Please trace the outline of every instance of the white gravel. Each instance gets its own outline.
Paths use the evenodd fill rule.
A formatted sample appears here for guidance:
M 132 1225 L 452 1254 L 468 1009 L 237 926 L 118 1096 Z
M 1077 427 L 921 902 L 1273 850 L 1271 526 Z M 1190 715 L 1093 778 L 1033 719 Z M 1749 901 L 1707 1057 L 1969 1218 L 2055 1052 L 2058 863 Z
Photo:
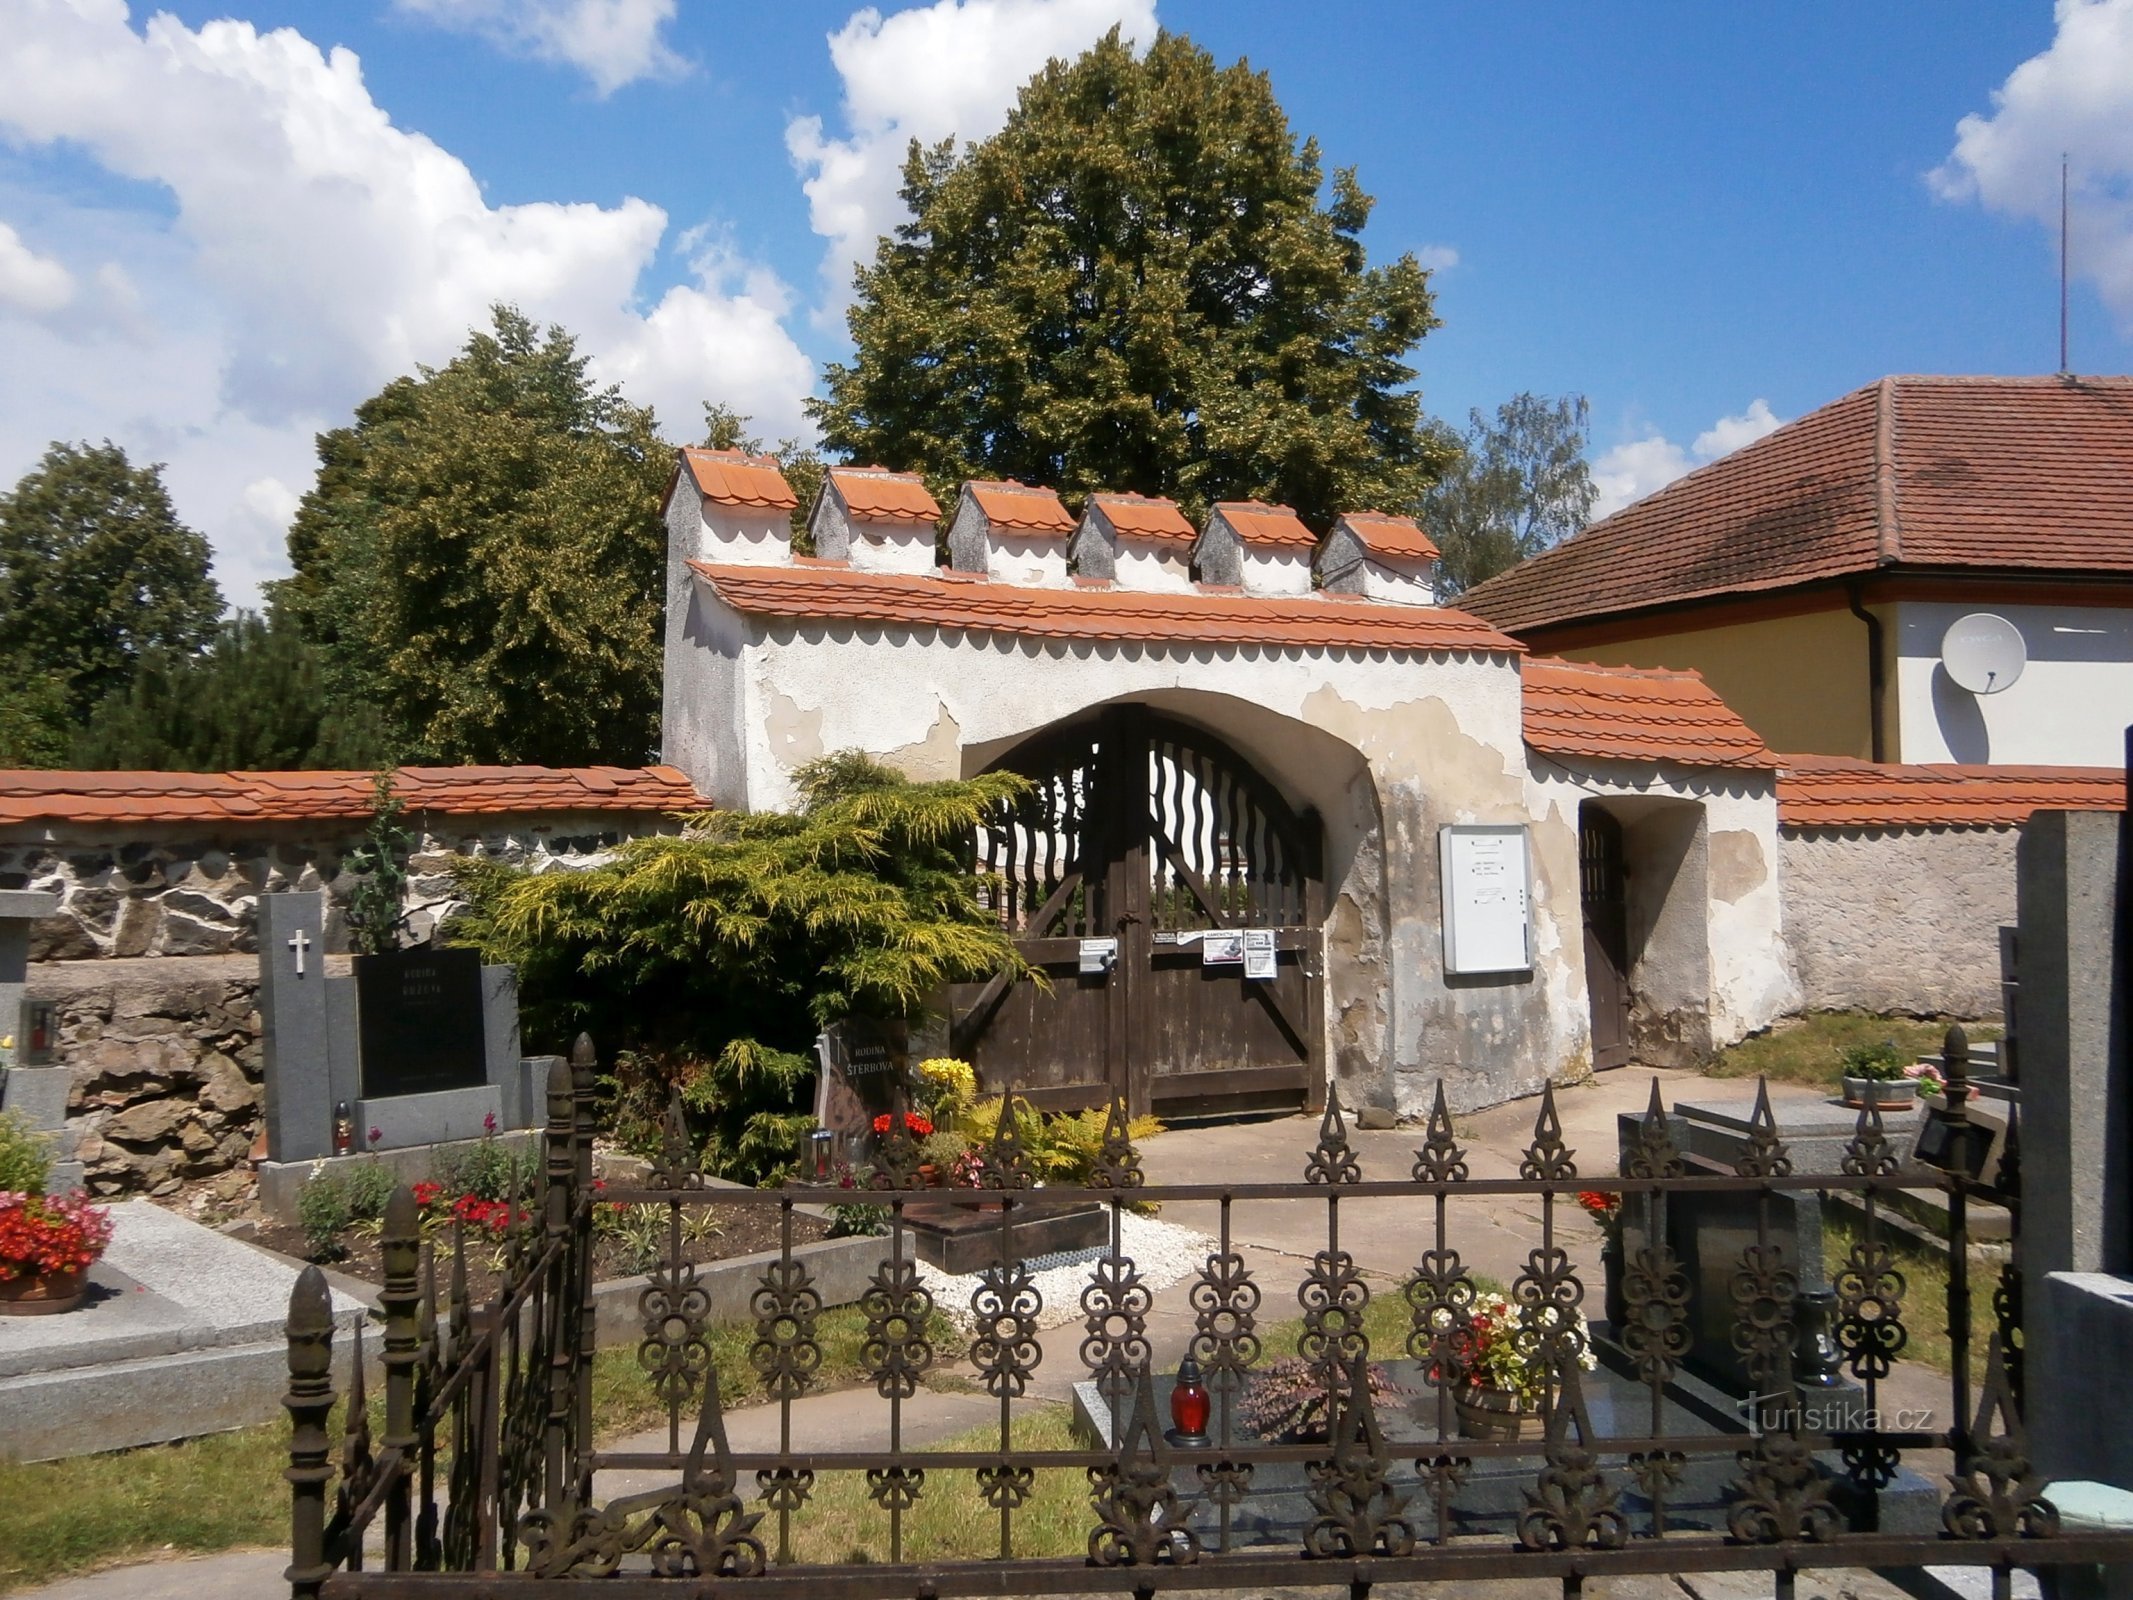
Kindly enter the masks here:
M 1200 1272 L 1216 1243 L 1206 1235 L 1180 1226 L 1122 1211 L 1119 1218 L 1120 1252 L 1135 1263 L 1142 1283 L 1153 1293 L 1170 1287 Z M 1094 1265 L 1111 1254 L 1107 1244 L 1034 1257 L 1026 1261 L 1043 1304 L 1035 1322 L 1041 1330 L 1080 1320 L 1084 1313 L 1079 1299 L 1093 1276 Z M 952 1275 L 920 1261 L 918 1271 L 937 1308 L 953 1324 L 967 1332 L 973 1325 L 971 1299 L 981 1282 L 979 1274 Z

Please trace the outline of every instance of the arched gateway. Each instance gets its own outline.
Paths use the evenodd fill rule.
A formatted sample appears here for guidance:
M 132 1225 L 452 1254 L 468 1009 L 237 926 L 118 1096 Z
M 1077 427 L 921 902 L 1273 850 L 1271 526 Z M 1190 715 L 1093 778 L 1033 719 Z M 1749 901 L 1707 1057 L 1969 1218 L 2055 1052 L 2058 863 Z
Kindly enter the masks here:
M 974 1062 L 987 1089 L 1013 1088 L 1036 1104 L 1059 1109 L 1104 1103 L 1116 1089 L 1135 1113 L 1298 1107 L 1323 1083 L 1323 874 L 1320 823 L 1314 812 L 1298 812 L 1230 745 L 1209 731 L 1141 705 L 1123 704 L 1035 735 L 993 765 L 1029 777 L 1032 791 L 979 830 L 972 853 L 984 895 L 1046 986 L 997 978 L 951 992 L 951 1043 Z
M 1424 1115 L 1442 1085 L 1455 1111 L 1493 1104 L 1587 1069 L 1594 1056 L 1579 871 L 1581 806 L 1600 803 L 1625 831 L 1622 967 L 1630 1004 L 1608 1012 L 1640 1061 L 1685 1063 L 1777 1015 L 1794 991 L 1784 966 L 1776 885 L 1775 758 L 1694 678 L 1524 661 L 1521 646 L 1474 616 L 1433 603 L 1426 538 L 1400 518 L 1348 514 L 1320 541 L 1283 507 L 1218 503 L 1197 532 L 1168 501 L 1092 493 L 1076 520 L 1049 489 L 969 483 L 948 519 L 917 478 L 879 468 L 830 467 L 809 517 L 812 557 L 790 548 L 791 487 L 768 458 L 692 449 L 670 483 L 663 752 L 719 807 L 786 809 L 807 761 L 857 748 L 916 778 L 956 778 L 1001 765 L 1031 777 L 1031 797 L 978 831 L 969 860 L 1043 984 L 995 978 L 947 995 L 949 1038 L 988 1080 L 1051 1106 L 1099 1104 L 1116 1086 L 1134 1107 L 1167 1115 L 1308 1105 L 1334 1080 L 1351 1108 Z

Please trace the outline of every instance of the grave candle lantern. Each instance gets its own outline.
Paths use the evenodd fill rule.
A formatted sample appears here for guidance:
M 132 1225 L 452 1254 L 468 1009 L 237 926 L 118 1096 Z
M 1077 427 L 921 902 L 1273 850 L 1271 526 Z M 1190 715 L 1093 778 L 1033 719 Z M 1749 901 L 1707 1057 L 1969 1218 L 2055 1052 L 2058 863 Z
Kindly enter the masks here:
M 1194 1357 L 1189 1352 L 1181 1360 L 1170 1396 L 1170 1409 L 1173 1425 L 1166 1435 L 1172 1444 L 1197 1448 L 1207 1444 L 1207 1428 L 1211 1412 L 1211 1399 L 1202 1370 Z
M 354 1122 L 348 1102 L 343 1101 L 336 1104 L 333 1127 L 332 1146 L 334 1155 L 344 1155 L 351 1152 L 354 1144 Z
M 811 1136 L 814 1182 L 826 1184 L 831 1181 L 835 1135 L 831 1129 L 817 1128 Z

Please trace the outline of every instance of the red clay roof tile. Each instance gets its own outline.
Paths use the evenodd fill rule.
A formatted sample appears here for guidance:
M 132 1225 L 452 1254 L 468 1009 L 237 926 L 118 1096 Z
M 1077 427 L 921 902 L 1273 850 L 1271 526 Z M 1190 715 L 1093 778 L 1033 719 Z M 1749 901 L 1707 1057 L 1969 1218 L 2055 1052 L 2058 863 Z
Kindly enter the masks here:
M 1284 598 L 1201 592 L 1177 594 L 1081 587 L 1039 588 L 925 575 L 689 563 L 726 603 L 743 614 L 787 618 L 833 619 L 1017 636 L 1428 652 L 1521 653 L 1521 647 L 1472 616 L 1443 608 L 1389 605 L 1325 594 Z
M 1440 554 L 1439 549 L 1413 519 L 1372 511 L 1344 513 L 1336 522 L 1336 527 L 1345 524 L 1371 553 L 1399 560 L 1435 560 Z
M 1254 501 L 1217 503 L 1212 507 L 1246 544 L 1270 546 L 1291 546 L 1314 550 L 1319 540 L 1302 523 L 1293 509 L 1284 505 L 1271 505 Z
M 372 813 L 373 776 L 369 772 L 345 771 L 188 773 L 0 770 L 0 825 L 35 822 L 192 823 L 357 820 Z M 395 771 L 395 787 L 411 812 L 464 817 L 558 812 L 667 813 L 701 808 L 704 803 L 682 772 L 670 767 L 557 769 L 519 765 L 515 767 L 401 767 Z
M 917 475 L 893 472 L 877 466 L 863 467 L 838 466 L 828 469 L 827 476 L 834 483 L 851 516 L 867 520 L 918 523 L 936 522 L 941 514 L 940 508 Z
M 1907 377 L 1889 377 L 1818 409 L 1601 521 L 1554 549 L 1466 592 L 1461 602 L 1509 631 L 1535 629 L 1682 601 L 1791 587 L 1886 567 L 2133 573 L 2133 377 Z
M 1815 755 L 1780 756 L 1778 795 L 1780 824 L 1789 829 L 1857 829 L 1923 827 L 2006 827 L 2022 825 L 2039 809 L 2124 810 L 2126 774 L 2117 768 L 1916 764 L 1877 764 L 1856 759 Z
M 964 485 L 994 528 L 1065 535 L 1072 532 L 1076 524 L 1052 489 L 1025 485 L 1017 481 L 972 481 Z
M 1168 499 L 1123 493 L 1100 493 L 1089 496 L 1090 503 L 1098 507 L 1117 533 L 1122 536 L 1193 540 L 1197 532 L 1174 502 Z
M 703 498 L 723 505 L 791 511 L 799 504 L 774 457 L 750 455 L 740 451 L 687 448 L 681 454 Z
M 1535 751 L 1558 757 L 1655 762 L 1768 770 L 1779 764 L 1760 739 L 1693 671 L 1604 667 L 1533 656 L 1521 665 L 1524 740 Z

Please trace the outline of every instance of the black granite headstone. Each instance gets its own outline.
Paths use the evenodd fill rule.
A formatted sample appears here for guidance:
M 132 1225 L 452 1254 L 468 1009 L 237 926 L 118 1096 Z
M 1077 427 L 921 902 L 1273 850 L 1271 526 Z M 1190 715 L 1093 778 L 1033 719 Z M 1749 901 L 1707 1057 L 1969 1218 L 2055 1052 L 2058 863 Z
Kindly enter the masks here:
M 487 1081 L 480 956 L 473 950 L 420 948 L 354 958 L 363 1098 L 370 1099 L 479 1087 Z
M 908 1095 L 906 1030 L 903 1024 L 850 1016 L 828 1027 L 817 1046 L 822 1068 L 815 1107 L 818 1126 L 828 1128 L 848 1140 L 847 1154 L 870 1132 L 873 1117 L 892 1108 L 899 1087 Z

